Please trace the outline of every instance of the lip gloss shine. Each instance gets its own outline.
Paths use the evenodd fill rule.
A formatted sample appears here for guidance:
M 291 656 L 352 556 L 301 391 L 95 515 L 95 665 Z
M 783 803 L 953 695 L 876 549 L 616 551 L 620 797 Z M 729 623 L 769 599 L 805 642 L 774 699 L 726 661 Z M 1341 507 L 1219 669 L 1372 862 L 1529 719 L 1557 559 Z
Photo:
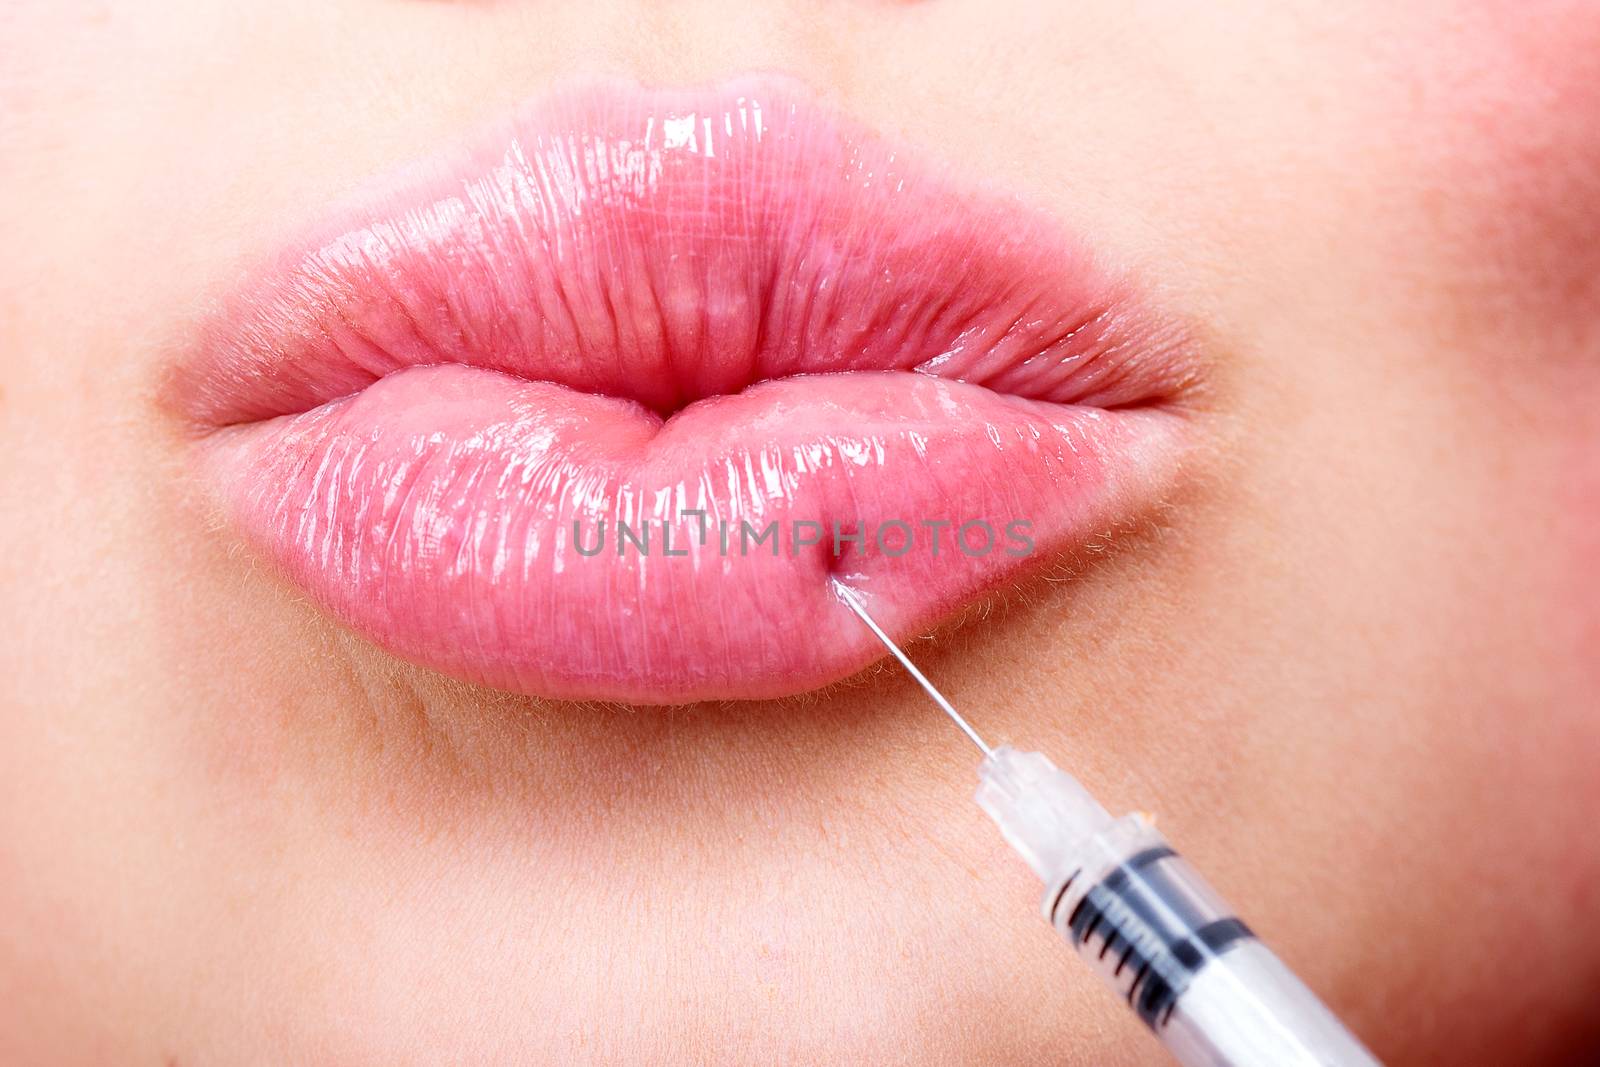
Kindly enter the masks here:
M 1140 512 L 1171 480 L 1184 447 L 1184 420 L 1170 405 L 1193 373 L 1189 345 L 1043 215 L 973 187 L 821 106 L 789 83 L 748 79 L 717 88 L 661 92 L 608 84 L 567 92 L 380 186 L 277 255 L 210 325 L 174 380 L 173 399 L 195 428 L 201 468 L 243 535 L 339 618 L 394 653 L 473 681 L 536 695 L 655 703 L 782 695 L 828 683 L 866 665 L 878 652 L 829 592 L 829 577 L 846 573 L 889 627 L 927 626 L 983 590 Z M 809 532 L 750 553 L 694 536 L 699 514 L 718 528 Z M 901 530 L 950 529 L 943 553 L 916 536 L 903 552 Z M 637 531 L 672 529 L 673 552 L 645 551 Z M 1005 532 L 1025 527 L 1030 551 L 1013 553 Z M 613 533 L 608 551 L 582 552 L 602 528 Z M 881 546 L 860 533 L 887 526 L 895 536 Z

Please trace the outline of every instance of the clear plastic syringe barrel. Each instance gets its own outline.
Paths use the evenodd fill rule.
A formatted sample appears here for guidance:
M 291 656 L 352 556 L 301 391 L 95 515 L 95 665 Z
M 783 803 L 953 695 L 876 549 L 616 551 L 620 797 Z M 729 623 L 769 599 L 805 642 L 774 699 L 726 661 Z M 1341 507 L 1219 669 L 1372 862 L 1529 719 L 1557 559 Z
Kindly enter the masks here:
M 985 760 L 977 798 L 1011 844 L 1045 882 L 1043 913 L 1058 931 L 1143 1020 L 1181 1064 L 1210 1067 L 1376 1067 L 1378 1061 L 1250 930 L 1141 815 L 1114 819 L 1076 782 L 1039 753 L 1023 753 L 1002 745 Z

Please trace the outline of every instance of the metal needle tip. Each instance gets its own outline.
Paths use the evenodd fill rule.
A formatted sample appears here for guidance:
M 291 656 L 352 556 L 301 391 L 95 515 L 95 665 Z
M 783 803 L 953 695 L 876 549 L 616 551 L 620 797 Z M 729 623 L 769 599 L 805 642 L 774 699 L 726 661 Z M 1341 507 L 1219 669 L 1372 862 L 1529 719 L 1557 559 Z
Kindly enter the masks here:
M 835 578 L 833 584 L 837 594 L 883 644 L 918 683 L 934 702 L 940 707 L 986 756 L 992 755 L 992 750 L 935 686 L 927 678 L 867 612 L 857 597 Z

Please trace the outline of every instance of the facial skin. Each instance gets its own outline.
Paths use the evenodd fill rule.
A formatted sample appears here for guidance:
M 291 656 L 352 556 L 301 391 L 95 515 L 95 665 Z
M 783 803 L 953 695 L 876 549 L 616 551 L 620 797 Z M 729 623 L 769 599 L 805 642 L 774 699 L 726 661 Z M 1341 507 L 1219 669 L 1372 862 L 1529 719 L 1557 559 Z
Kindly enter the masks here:
M 1068 582 L 1035 582 L 985 618 L 914 646 L 916 657 L 987 735 L 1052 753 L 1117 812 L 1145 808 L 1265 938 L 1389 1063 L 1580 1063 L 1600 1050 L 1599 776 L 1600 460 L 1600 85 L 1590 74 L 1600 15 L 1583 4 L 1156 4 L 828 3 L 51 3 L 23 0 L 0 14 L 0 576 L 0 1060 L 9 1063 L 1140 1063 L 1157 1048 L 1035 915 L 1037 885 L 971 803 L 973 751 L 903 678 L 883 670 L 814 696 L 769 703 L 636 709 L 559 704 L 476 689 L 394 659 L 342 629 L 275 576 L 198 497 L 187 442 L 159 397 L 177 355 L 243 268 L 348 189 L 580 75 L 688 85 L 760 70 L 793 75 L 858 120 L 960 166 L 1084 232 L 1199 333 L 1207 356 L 1198 450 L 1156 523 L 1125 531 Z

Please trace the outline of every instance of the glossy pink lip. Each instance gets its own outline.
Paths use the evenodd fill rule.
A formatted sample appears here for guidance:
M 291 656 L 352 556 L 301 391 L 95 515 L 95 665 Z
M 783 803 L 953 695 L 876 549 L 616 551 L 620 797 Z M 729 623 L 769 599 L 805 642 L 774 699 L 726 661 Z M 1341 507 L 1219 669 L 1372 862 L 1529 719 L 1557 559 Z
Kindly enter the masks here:
M 1073 547 L 1151 502 L 1174 473 L 1183 422 L 1166 404 L 1188 381 L 1187 349 L 1046 220 L 1006 199 L 964 188 L 778 82 L 747 81 L 712 90 L 661 92 L 606 86 L 567 94 L 367 198 L 277 260 L 214 321 L 176 380 L 174 399 L 198 427 L 204 472 L 243 532 L 334 614 L 393 653 L 470 680 L 542 696 L 660 702 L 777 696 L 826 684 L 878 657 L 877 644 L 831 593 L 838 575 L 895 631 L 929 624 L 1041 555 Z

